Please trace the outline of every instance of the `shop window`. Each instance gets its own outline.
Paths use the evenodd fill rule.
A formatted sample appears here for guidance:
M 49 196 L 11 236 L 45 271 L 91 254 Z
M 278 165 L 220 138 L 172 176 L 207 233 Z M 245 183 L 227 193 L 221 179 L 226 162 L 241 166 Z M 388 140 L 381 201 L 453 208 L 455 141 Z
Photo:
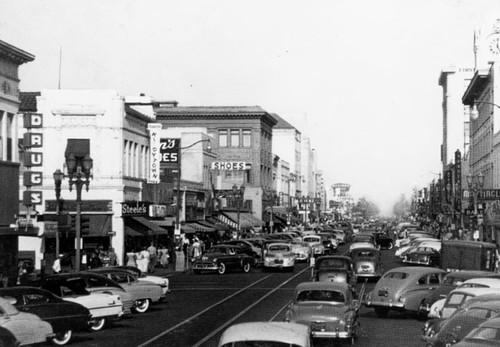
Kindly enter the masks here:
M 249 129 L 243 129 L 242 132 L 242 137 L 243 147 L 251 147 L 251 130 Z
M 239 129 L 231 129 L 230 134 L 231 132 L 231 147 L 239 147 L 240 145 L 240 134 Z
M 227 147 L 228 145 L 228 131 L 226 130 L 219 130 L 219 134 L 218 138 L 219 142 L 219 147 Z

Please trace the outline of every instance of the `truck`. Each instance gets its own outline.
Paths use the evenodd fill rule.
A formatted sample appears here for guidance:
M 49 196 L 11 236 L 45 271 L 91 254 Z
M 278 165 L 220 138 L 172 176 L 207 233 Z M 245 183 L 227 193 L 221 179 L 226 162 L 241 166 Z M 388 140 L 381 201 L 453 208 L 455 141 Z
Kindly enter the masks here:
M 441 268 L 447 271 L 472 270 L 491 271 L 495 271 L 496 257 L 496 245 L 492 243 L 486 242 L 455 240 L 442 240 L 441 257 Z

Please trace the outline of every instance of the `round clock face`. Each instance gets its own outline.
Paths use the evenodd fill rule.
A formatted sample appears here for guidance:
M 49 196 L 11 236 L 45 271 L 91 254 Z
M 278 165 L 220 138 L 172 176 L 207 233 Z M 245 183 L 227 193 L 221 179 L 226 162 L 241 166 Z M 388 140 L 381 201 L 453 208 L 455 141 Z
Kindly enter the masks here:
M 489 50 L 494 54 L 500 54 L 500 35 L 496 35 L 489 39 Z

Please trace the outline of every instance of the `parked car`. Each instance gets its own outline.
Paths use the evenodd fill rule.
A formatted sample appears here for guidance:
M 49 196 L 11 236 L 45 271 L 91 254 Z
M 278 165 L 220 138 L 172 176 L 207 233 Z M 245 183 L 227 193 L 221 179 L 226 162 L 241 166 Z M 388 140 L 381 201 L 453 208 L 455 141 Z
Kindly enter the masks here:
M 51 324 L 55 336 L 51 337 L 51 341 L 56 345 L 66 345 L 72 338 L 73 332 L 87 330 L 89 322 L 91 319 L 90 311 L 85 307 L 77 303 L 66 301 L 56 296 L 52 293 L 46 290 L 34 287 L 23 286 L 0 288 L 0 297 L 6 299 L 20 311 L 35 314 L 43 320 Z
M 264 271 L 274 268 L 282 269 L 294 272 L 295 264 L 295 254 L 293 253 L 291 244 L 282 242 L 274 242 L 266 242 L 264 250 L 264 258 L 263 267 Z
M 65 300 L 78 303 L 88 308 L 91 314 L 91 320 L 89 326 L 90 330 L 95 331 L 101 330 L 109 319 L 116 319 L 122 316 L 124 312 L 122 300 L 120 296 L 116 294 L 95 292 L 91 293 L 86 288 L 86 282 L 81 276 L 73 277 L 72 274 L 62 274 L 58 275 L 50 276 L 42 283 L 42 288 L 51 292 Z
M 123 269 L 131 272 L 139 281 L 150 282 L 159 285 L 162 289 L 163 297 L 162 295 L 163 300 L 170 289 L 169 284 L 169 279 L 165 276 L 159 276 L 151 275 L 147 273 L 143 273 L 138 267 L 122 265 L 124 266 L 115 266 L 111 268 Z
M 15 335 L 9 330 L 1 326 L 0 327 L 0 346 L 9 347 L 16 347 L 20 345 L 20 341 L 18 341 Z
M 312 347 L 310 327 L 300 324 L 282 322 L 249 322 L 236 324 L 231 326 L 225 330 L 220 339 L 218 345 L 220 347 L 249 346 L 282 346 L 305 347 Z
M 336 282 L 347 283 L 353 292 L 356 293 L 357 276 L 354 271 L 352 258 L 346 256 L 334 255 L 332 256 L 322 256 L 317 258 L 315 262 L 314 274 L 313 279 L 317 281 Z
M 134 306 L 134 299 L 131 293 L 128 293 L 122 286 L 101 274 L 81 271 L 83 272 L 59 274 L 48 277 L 51 281 L 59 278 L 62 285 L 67 285 L 71 289 L 81 286 L 91 293 L 103 293 L 116 295 L 120 297 L 123 308 L 123 314 L 130 314 Z
M 140 281 L 132 274 L 129 271 L 121 269 L 117 269 L 110 267 L 104 267 L 87 271 L 93 273 L 105 276 L 107 278 L 119 284 L 127 293 L 131 295 L 133 302 L 133 308 L 136 313 L 144 313 L 148 311 L 150 304 L 159 302 L 163 296 L 163 291 L 160 285 L 150 282 Z
M 251 267 L 254 262 L 254 259 L 246 254 L 240 246 L 227 245 L 220 244 L 211 247 L 207 252 L 203 254 L 201 258 L 194 261 L 193 266 L 193 270 L 194 274 L 198 274 L 202 271 L 214 271 L 221 275 L 226 273 L 227 270 L 234 269 L 239 269 L 246 273 L 250 271 Z
M 440 266 L 440 252 L 433 247 L 423 246 L 419 246 L 413 250 L 406 253 L 402 261 L 403 263 L 413 265 L 436 266 Z
M 312 251 L 308 244 L 302 241 L 292 241 L 291 244 L 293 254 L 294 253 L 296 262 L 302 261 L 305 262 L 309 261 L 312 255 Z
M 353 266 L 355 274 L 359 277 L 372 278 L 379 278 L 383 272 L 380 254 L 380 251 L 372 246 L 368 247 L 359 247 L 355 248 L 351 251 L 350 255 L 353 261 Z
M 321 255 L 324 255 L 325 251 L 322 241 L 322 240 L 321 236 L 313 234 L 307 234 L 303 236 L 303 241 L 305 242 L 311 247 L 312 251 L 314 257 L 317 257 Z
M 310 326 L 313 337 L 320 338 L 326 338 L 354 342 L 357 335 L 359 306 L 359 301 L 353 298 L 352 293 L 349 287 L 346 283 L 331 282 L 303 282 L 296 287 L 293 299 L 286 313 L 286 321 Z
M 462 340 L 469 332 L 485 321 L 489 319 L 500 315 L 500 300 L 494 301 L 481 301 L 469 306 L 465 309 L 460 308 L 457 312 L 443 322 L 439 330 L 430 338 L 426 340 L 426 345 L 434 347 L 447 346 L 455 344 Z
M 418 314 L 420 311 L 420 306 L 431 296 L 433 291 L 441 284 L 446 273 L 445 271 L 437 268 L 425 267 L 398 267 L 387 271 L 377 282 L 372 292 L 368 293 L 365 300 L 366 307 L 373 307 L 377 316 L 382 317 L 387 317 L 390 310 L 405 311 L 413 312 Z
M 465 336 L 465 338 L 454 346 L 459 347 L 481 347 L 498 346 L 498 342 L 500 341 L 500 318 L 493 318 L 484 322 Z
M 0 298 L 0 327 L 9 330 L 14 335 L 20 346 L 35 344 L 44 342 L 54 336 L 53 330 L 50 324 L 34 314 L 22 312 L 18 311 L 6 298 Z
M 494 294 L 499 292 L 499 288 L 465 288 L 459 289 L 457 288 L 449 293 L 440 312 L 440 318 L 448 318 L 464 303 L 474 297 L 487 294 Z

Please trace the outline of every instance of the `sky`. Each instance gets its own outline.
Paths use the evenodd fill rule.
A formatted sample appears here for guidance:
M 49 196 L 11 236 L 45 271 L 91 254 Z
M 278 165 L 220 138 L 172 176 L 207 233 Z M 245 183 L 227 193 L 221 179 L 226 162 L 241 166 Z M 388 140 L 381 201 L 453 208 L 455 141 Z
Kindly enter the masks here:
M 427 186 L 441 169 L 440 148 L 442 141 L 442 88 L 437 84 L 441 70 L 449 65 L 473 66 L 473 30 L 500 17 L 500 1 L 496 0 L 357 0 L 251 0 L 84 0 L 0 0 L 0 39 L 35 55 L 35 60 L 20 67 L 21 91 L 36 91 L 61 88 L 68 89 L 113 89 L 125 96 L 144 93 L 158 100 L 177 100 L 180 106 L 260 106 L 270 113 L 276 113 L 296 127 L 304 137 L 309 137 L 318 157 L 318 169 L 323 171 L 325 184 L 350 183 L 353 197 L 364 197 L 377 204 L 384 214 L 389 213 L 397 199 L 404 195 L 409 199 L 413 189 Z

